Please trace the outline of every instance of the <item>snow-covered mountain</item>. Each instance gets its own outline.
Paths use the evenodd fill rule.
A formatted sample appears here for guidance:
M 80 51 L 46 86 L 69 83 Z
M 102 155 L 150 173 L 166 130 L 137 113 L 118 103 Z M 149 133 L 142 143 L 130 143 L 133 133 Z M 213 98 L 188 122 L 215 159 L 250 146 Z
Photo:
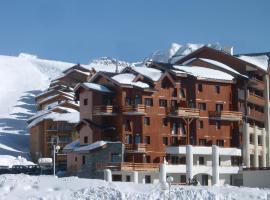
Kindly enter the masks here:
M 168 63 L 173 63 L 178 60 L 182 57 L 187 55 L 200 48 L 204 46 L 206 46 L 211 47 L 216 49 L 221 50 L 222 48 L 219 43 L 207 44 L 194 44 L 188 43 L 184 45 L 181 45 L 176 43 L 172 43 L 168 49 L 162 50 L 157 51 L 152 54 L 145 59 L 145 62 L 151 60 L 158 62 L 162 62 L 165 63 L 170 62 Z
M 63 62 L 40 59 L 35 56 L 27 54 L 21 54 L 17 57 L 11 56 L 0 56 L 0 155 L 10 155 L 27 157 L 29 136 L 26 127 L 26 121 L 31 115 L 35 113 L 35 103 L 34 96 L 48 87 L 50 80 L 60 74 L 64 70 L 73 65 L 72 63 L 67 63 Z

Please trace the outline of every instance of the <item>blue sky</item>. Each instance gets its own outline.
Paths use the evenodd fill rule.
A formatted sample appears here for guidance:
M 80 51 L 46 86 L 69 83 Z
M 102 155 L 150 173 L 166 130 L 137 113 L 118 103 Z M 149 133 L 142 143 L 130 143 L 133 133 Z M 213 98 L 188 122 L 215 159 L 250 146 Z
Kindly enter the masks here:
M 200 0 L 192 0 L 186 1 L 172 0 L 79 0 L 0 0 L 0 54 L 11 55 L 16 55 L 21 52 L 35 54 L 42 58 L 84 63 L 88 63 L 91 59 L 104 56 L 115 57 L 122 60 L 131 61 L 141 60 L 152 52 L 169 47 L 173 41 L 182 44 L 189 43 L 205 43 L 218 42 L 222 45 L 234 45 L 236 53 L 241 53 L 270 51 L 270 1 L 266 0 L 255 1 L 249 0 Z

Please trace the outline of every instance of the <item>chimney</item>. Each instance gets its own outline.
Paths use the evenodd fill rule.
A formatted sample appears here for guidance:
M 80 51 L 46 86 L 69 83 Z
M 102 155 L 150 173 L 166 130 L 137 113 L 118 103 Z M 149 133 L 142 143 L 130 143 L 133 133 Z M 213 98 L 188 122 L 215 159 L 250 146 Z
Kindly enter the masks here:
M 222 49 L 223 51 L 231 55 L 233 55 L 233 46 L 224 46 Z

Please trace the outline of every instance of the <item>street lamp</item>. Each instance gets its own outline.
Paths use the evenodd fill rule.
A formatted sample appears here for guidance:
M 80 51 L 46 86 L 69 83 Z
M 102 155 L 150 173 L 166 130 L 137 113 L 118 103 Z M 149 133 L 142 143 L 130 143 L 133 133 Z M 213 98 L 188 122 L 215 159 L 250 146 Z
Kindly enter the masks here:
M 170 193 L 171 185 L 173 181 L 174 180 L 172 176 L 168 176 L 166 180 L 169 186 L 169 200 L 172 199 L 170 197 Z
M 59 137 L 55 135 L 51 137 L 51 143 L 53 147 L 53 174 L 55 177 L 55 157 L 56 153 L 58 153 L 60 149 L 60 146 L 58 145 L 59 141 Z

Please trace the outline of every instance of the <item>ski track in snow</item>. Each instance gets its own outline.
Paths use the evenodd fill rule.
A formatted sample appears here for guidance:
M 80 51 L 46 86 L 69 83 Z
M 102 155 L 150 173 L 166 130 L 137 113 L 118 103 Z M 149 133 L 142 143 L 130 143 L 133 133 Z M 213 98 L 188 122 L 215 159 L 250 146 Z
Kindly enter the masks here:
M 31 176 L 20 174 L 18 175 L 0 175 L 0 200 L 9 199 L 15 200 L 34 199 L 51 200 L 55 199 L 60 200 L 115 200 L 156 200 L 169 199 L 169 193 L 168 188 L 164 193 L 159 184 L 139 184 L 120 182 L 113 182 L 111 183 L 100 180 L 90 179 L 82 179 L 75 177 L 59 178 L 51 176 Z M 196 199 L 203 200 L 236 200 L 267 199 L 267 197 L 270 193 L 270 189 L 247 188 L 243 187 L 223 186 L 222 187 L 216 186 L 211 187 L 205 186 L 172 186 L 170 196 L 170 200 L 192 200 Z

